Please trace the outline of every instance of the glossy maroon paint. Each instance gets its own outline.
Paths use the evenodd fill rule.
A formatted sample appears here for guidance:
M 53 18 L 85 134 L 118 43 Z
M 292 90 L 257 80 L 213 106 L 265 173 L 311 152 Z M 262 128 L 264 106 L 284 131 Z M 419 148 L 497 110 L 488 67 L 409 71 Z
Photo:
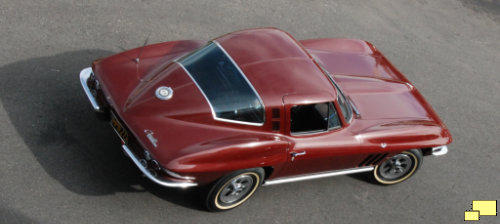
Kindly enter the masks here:
M 145 149 L 166 168 L 180 174 L 195 177 L 198 184 L 207 184 L 232 171 L 255 167 L 272 167 L 269 179 L 293 175 L 356 167 L 370 154 L 385 153 L 389 156 L 408 149 L 434 147 L 451 143 L 451 136 L 443 123 L 418 91 L 374 46 L 365 41 L 348 39 L 321 39 L 297 41 L 286 32 L 270 28 L 235 31 L 215 39 L 235 61 L 259 94 L 265 106 L 266 116 L 264 125 L 258 126 L 231 123 L 214 120 L 208 103 L 200 91 L 182 68 L 174 60 L 204 45 L 201 41 L 176 41 L 157 44 L 135 49 L 94 61 L 93 70 L 101 84 L 107 104 L 116 112 L 139 143 L 136 147 Z M 334 87 L 317 64 L 321 64 L 333 76 L 347 96 L 359 110 L 361 116 L 353 118 L 350 123 L 341 117 L 342 128 L 320 133 L 301 135 L 290 135 L 290 108 L 295 105 L 317 102 L 335 102 L 337 111 L 341 111 L 336 101 L 337 95 Z M 173 99 L 165 101 L 157 99 L 154 93 L 159 86 L 170 86 L 174 91 Z M 156 148 L 147 138 L 143 130 L 152 130 L 158 141 Z M 304 152 L 308 153 L 291 161 L 291 152 Z M 279 121 L 280 131 L 272 131 L 272 121 Z M 280 118 L 272 118 L 272 109 L 279 109 Z M 139 64 L 134 60 L 140 55 Z M 381 148 L 383 142 L 387 147 Z

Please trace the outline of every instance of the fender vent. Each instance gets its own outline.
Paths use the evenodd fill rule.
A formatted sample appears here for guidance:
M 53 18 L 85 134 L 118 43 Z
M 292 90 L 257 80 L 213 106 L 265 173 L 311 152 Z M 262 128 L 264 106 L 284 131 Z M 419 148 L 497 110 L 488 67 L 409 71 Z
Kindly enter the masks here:
M 273 108 L 272 111 L 272 130 L 275 132 L 280 132 L 281 130 L 281 112 L 279 108 Z
M 363 166 L 376 165 L 378 163 L 388 155 L 388 153 L 384 153 L 386 154 L 371 154 L 366 158 L 358 165 L 359 167 Z
M 272 111 L 272 118 L 280 118 L 280 109 L 278 108 L 273 108 Z
M 272 130 L 275 131 L 280 131 L 280 122 L 278 121 L 272 121 Z

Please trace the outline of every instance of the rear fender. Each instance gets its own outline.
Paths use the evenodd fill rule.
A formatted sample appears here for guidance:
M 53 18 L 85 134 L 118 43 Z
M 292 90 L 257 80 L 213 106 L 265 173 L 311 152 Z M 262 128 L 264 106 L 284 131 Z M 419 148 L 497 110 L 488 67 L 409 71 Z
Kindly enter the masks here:
M 278 137 L 267 137 L 263 138 L 247 137 L 241 137 L 235 138 L 231 138 L 213 141 L 197 146 L 206 148 L 197 152 L 181 157 L 170 162 L 166 167 L 176 172 L 190 174 L 194 176 L 203 176 L 212 179 L 216 177 L 232 171 L 257 167 L 271 167 L 280 166 L 287 161 L 287 152 L 289 143 L 284 138 Z M 195 175 L 202 173 L 204 175 Z

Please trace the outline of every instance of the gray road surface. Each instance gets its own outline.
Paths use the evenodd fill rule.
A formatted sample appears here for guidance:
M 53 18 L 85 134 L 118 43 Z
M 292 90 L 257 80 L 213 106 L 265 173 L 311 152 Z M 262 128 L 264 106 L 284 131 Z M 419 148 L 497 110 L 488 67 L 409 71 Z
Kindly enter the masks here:
M 464 210 L 471 209 L 471 200 L 500 200 L 500 4 L 498 0 L 332 1 L 325 0 L 301 1 L 200 1 L 140 0 L 125 1 L 99 0 L 65 0 L 0 0 L 0 223 L 275 223 L 463 223 Z M 201 209 L 198 190 L 183 191 L 161 188 L 144 179 L 129 160 L 122 153 L 117 138 L 107 124 L 96 120 L 78 82 L 77 73 L 94 59 L 141 45 L 150 32 L 150 43 L 181 39 L 209 39 L 234 30 L 273 25 L 288 31 L 298 39 L 329 37 L 359 38 L 371 41 L 415 84 L 450 128 L 454 141 L 447 156 L 438 158 L 427 157 L 421 169 L 413 178 L 399 185 L 387 187 L 375 185 L 365 181 L 362 175 L 346 176 L 261 188 L 249 202 L 231 212 L 209 213 Z M 481 217 L 481 223 L 500 223 L 498 217 Z

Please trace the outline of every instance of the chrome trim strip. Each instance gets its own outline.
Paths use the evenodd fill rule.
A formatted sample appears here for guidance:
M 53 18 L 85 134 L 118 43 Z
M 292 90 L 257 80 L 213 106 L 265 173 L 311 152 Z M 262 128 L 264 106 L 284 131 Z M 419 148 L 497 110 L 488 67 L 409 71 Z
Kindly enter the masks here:
M 445 144 L 444 146 L 440 146 L 432 148 L 432 155 L 437 156 L 439 156 L 447 154 L 448 150 L 447 146 Z
M 355 168 L 340 170 L 325 172 L 308 175 L 303 175 L 295 176 L 291 177 L 279 178 L 272 180 L 266 180 L 263 184 L 263 186 L 267 186 L 285 183 L 301 181 L 308 180 L 323 178 L 342 175 L 352 174 L 356 173 L 372 171 L 375 168 L 372 166 L 368 167 Z
M 122 145 L 122 147 L 125 152 L 131 159 L 134 163 L 145 176 L 152 181 L 162 186 L 168 187 L 179 188 L 185 188 L 190 187 L 197 186 L 197 183 L 187 182 L 180 182 L 168 180 L 164 180 L 160 179 L 159 178 L 152 175 L 147 169 L 143 167 L 139 160 L 128 147 L 127 145 Z
M 91 92 L 90 89 L 87 84 L 87 81 L 90 77 L 92 73 L 92 68 L 90 67 L 88 67 L 80 71 L 80 81 L 83 88 L 89 100 L 92 105 L 94 110 L 98 112 L 102 112 L 100 107 Z
M 360 117 L 360 113 L 359 111 L 351 99 L 349 98 L 348 100 L 351 106 L 351 107 L 356 115 L 357 119 L 358 118 Z
M 238 121 L 221 118 L 217 117 L 215 112 L 208 98 L 205 94 L 202 89 L 196 81 L 191 75 L 185 67 L 180 62 L 176 61 L 175 61 L 188 75 L 195 84 L 202 94 L 206 100 L 210 108 L 212 113 L 212 118 L 213 116 L 214 120 L 222 121 L 230 123 L 242 124 L 246 125 L 257 126 L 263 126 L 265 122 L 265 109 L 264 110 L 264 122 L 262 123 L 255 123 Z M 262 104 L 264 108 L 265 108 L 263 102 Z M 261 98 L 257 95 L 259 98 L 260 99 Z
M 310 131 L 294 132 L 290 132 L 290 135 L 293 136 L 303 136 L 312 135 L 316 134 L 325 133 L 331 130 L 336 130 L 334 129 L 327 130 L 329 129 L 325 130 L 320 130 Z

